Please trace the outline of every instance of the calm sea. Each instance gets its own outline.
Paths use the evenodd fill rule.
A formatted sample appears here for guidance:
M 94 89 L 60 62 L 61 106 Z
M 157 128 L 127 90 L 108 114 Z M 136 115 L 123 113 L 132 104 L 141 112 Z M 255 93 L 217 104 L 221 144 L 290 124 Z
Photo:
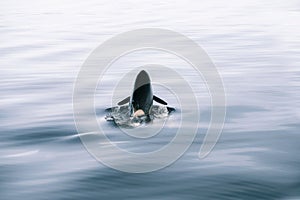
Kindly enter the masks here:
M 27 1 L 0 1 L 0 200 L 83 199 L 247 199 L 300 199 L 300 133 L 300 2 L 296 0 L 286 1 L 257 0 L 231 1 L 214 0 L 210 1 L 163 1 L 155 3 L 149 0 L 137 1 L 71 1 L 67 0 Z M 192 39 L 205 50 L 215 64 L 223 80 L 227 102 L 227 116 L 221 138 L 211 153 L 204 159 L 200 160 L 197 156 L 209 123 L 210 115 L 210 97 L 204 82 L 179 59 L 164 52 L 146 51 L 133 53 L 121 58 L 112 65 L 95 98 L 100 99 L 97 104 L 99 123 L 111 132 L 112 138 L 125 148 L 141 151 L 153 150 L 170 139 L 170 134 L 159 135 L 152 141 L 141 144 L 137 142 L 130 143 L 116 126 L 104 120 L 104 109 L 110 106 L 112 90 L 125 73 L 144 64 L 153 63 L 173 66 L 193 87 L 199 103 L 201 118 L 196 139 L 189 149 L 178 161 L 159 171 L 143 174 L 124 173 L 107 167 L 95 160 L 85 149 L 77 135 L 73 115 L 72 98 L 73 86 L 81 66 L 91 52 L 104 41 L 120 33 L 140 28 L 164 28 L 178 32 Z M 176 106 L 176 102 L 168 92 L 164 92 L 164 88 L 156 83 L 153 90 L 161 97 Z M 180 109 L 169 118 L 170 123 L 176 124 L 180 113 Z M 133 88 L 128 88 L 129 95 Z M 191 113 L 196 108 L 190 108 Z

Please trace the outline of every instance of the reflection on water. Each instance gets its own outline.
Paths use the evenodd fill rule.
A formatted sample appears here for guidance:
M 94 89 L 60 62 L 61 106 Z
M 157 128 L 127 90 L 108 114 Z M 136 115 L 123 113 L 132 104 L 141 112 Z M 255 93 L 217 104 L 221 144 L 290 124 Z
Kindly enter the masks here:
M 0 55 L 1 76 L 0 101 L 0 199 L 154 199 L 299 199 L 300 195 L 299 124 L 300 112 L 299 83 L 300 45 L 299 2 L 248 1 L 175 2 L 166 0 L 158 4 L 148 1 L 120 2 L 116 3 L 92 1 L 46 1 L 21 3 L 13 0 L 0 2 L 0 32 L 1 36 Z M 73 120 L 72 99 L 73 84 L 80 66 L 95 47 L 105 40 L 121 32 L 144 27 L 160 27 L 177 31 L 191 38 L 205 49 L 217 67 L 223 79 L 227 97 L 227 114 L 226 123 L 220 140 L 211 154 L 203 160 L 199 160 L 197 156 L 210 119 L 210 97 L 203 80 L 196 75 L 189 65 L 166 53 L 150 52 L 145 51 L 133 53 L 115 62 L 107 73 L 101 86 L 101 104 L 96 104 L 101 116 L 106 116 L 101 111 L 110 106 L 113 87 L 123 74 L 134 67 L 138 67 L 148 63 L 164 64 L 172 67 L 188 81 L 196 94 L 200 106 L 201 116 L 197 137 L 191 147 L 184 156 L 172 165 L 162 170 L 146 174 L 128 174 L 113 170 L 99 163 L 88 154 L 78 138 Z M 100 124 L 110 133 L 109 137 L 121 147 L 140 152 L 147 152 L 167 143 L 173 136 L 172 128 L 166 134 L 159 134 L 149 141 L 131 143 L 117 127 L 100 120 Z M 168 118 L 168 126 L 177 128 L 178 116 L 174 114 Z M 159 96 L 169 96 L 157 85 L 153 85 Z

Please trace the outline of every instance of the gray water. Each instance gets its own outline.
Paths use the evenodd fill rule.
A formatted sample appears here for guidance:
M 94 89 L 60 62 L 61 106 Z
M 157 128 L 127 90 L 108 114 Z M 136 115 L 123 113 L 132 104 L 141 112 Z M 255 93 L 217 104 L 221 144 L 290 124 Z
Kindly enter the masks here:
M 284 1 L 180 1 L 164 1 L 156 4 L 151 1 L 36 1 L 11 1 L 0 1 L 0 132 L 0 200 L 19 199 L 231 199 L 300 199 L 300 161 L 299 157 L 300 81 L 300 4 L 298 0 Z M 209 123 L 210 113 L 210 99 L 209 94 L 202 80 L 177 58 L 162 52 L 137 52 L 120 59 L 113 64 L 95 98 L 99 97 L 104 98 L 97 105 L 99 123 L 111 132 L 114 140 L 120 142 L 127 140 L 117 127 L 105 121 L 104 109 L 110 106 L 111 90 L 124 73 L 143 64 L 152 63 L 171 65 L 189 81 L 195 92 L 201 112 L 201 119 L 196 139 L 190 148 L 178 161 L 159 171 L 142 174 L 133 174 L 120 172 L 103 165 L 97 161 L 86 151 L 77 135 L 73 117 L 72 97 L 73 87 L 79 69 L 92 50 L 109 38 L 125 31 L 147 27 L 165 28 L 179 32 L 192 39 L 205 50 L 215 64 L 223 80 L 227 101 L 227 115 L 221 138 L 211 153 L 204 159 L 200 160 L 197 156 Z M 157 146 L 168 141 L 170 134 L 140 146 L 136 142 L 128 143 L 123 147 L 140 151 L 155 150 Z M 177 101 L 159 85 L 154 85 L 154 91 L 178 108 Z M 180 110 L 168 119 L 171 124 L 176 124 Z

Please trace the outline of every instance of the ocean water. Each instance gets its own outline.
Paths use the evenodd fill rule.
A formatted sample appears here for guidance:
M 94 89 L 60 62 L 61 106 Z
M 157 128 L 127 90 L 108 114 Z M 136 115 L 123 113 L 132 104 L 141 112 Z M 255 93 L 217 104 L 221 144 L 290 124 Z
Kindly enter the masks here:
M 30 199 L 210 199 L 300 199 L 300 133 L 300 92 L 300 2 L 296 0 L 286 1 L 223 1 L 219 0 L 207 1 L 164 1 L 157 3 L 150 1 L 58 1 L 0 1 L 0 169 L 0 200 Z M 179 103 L 171 92 L 157 83 L 153 84 L 154 92 L 178 109 L 168 120 L 169 132 L 163 135 L 158 135 L 152 140 L 132 141 L 115 126 L 105 120 L 105 108 L 110 107 L 114 89 L 127 71 L 133 73 L 132 69 L 151 63 L 162 64 L 172 67 L 189 82 L 199 103 L 201 117 L 196 137 L 192 145 L 182 157 L 173 164 L 155 172 L 138 174 L 121 172 L 110 168 L 95 160 L 86 150 L 78 137 L 73 114 L 72 95 L 75 81 L 81 66 L 95 48 L 108 39 L 120 33 L 140 28 L 163 28 L 178 32 L 192 39 L 205 50 L 214 63 L 222 78 L 226 94 L 226 119 L 220 139 L 211 153 L 203 159 L 198 159 L 198 153 L 209 124 L 211 106 L 209 93 L 203 80 L 185 63 L 177 57 L 164 52 L 149 50 L 134 52 L 122 57 L 113 64 L 99 85 L 95 94 L 96 112 L 100 125 L 109 132 L 111 139 L 122 147 L 133 151 L 144 152 L 152 151 L 167 143 L 172 136 L 172 127 L 177 126 L 181 111 Z M 131 94 L 130 81 L 123 91 Z M 187 112 L 193 112 L 195 108 L 191 107 Z

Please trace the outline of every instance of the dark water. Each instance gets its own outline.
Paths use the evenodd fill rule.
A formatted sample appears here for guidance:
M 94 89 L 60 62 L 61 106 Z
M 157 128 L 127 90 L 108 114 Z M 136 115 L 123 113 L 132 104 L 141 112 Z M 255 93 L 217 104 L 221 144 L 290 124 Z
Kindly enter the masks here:
M 27 1 L 22 3 L 15 1 L 2 1 L 0 5 L 0 86 L 0 199 L 150 199 L 300 199 L 300 137 L 299 133 L 300 125 L 299 95 L 300 83 L 300 44 L 299 1 L 247 1 L 175 2 L 167 1 L 157 4 L 150 1 L 123 2 L 95 1 L 84 2 L 78 1 Z M 133 53 L 117 61 L 113 65 L 95 98 L 103 98 L 97 105 L 99 121 L 113 135 L 113 139 L 125 147 L 142 150 L 155 149 L 159 144 L 168 141 L 169 135 L 159 137 L 148 144 L 128 143 L 117 127 L 105 122 L 103 109 L 110 106 L 111 91 L 123 74 L 133 67 L 155 62 L 172 66 L 189 81 L 197 96 L 201 112 L 201 118 L 196 139 L 185 155 L 173 164 L 159 171 L 143 174 L 133 174 L 121 172 L 109 168 L 96 161 L 85 149 L 78 138 L 73 117 L 72 99 L 73 85 L 80 67 L 91 51 L 108 38 L 125 31 L 147 27 L 155 27 L 171 29 L 186 35 L 203 47 L 217 67 L 223 79 L 227 100 L 227 116 L 221 138 L 211 153 L 204 159 L 200 160 L 197 156 L 210 120 L 210 97 L 202 79 L 189 70 L 187 65 L 171 55 L 149 51 Z M 154 85 L 154 89 L 160 96 L 165 95 L 169 102 L 177 107 L 176 101 L 158 85 Z M 177 123 L 179 111 L 169 118 L 170 123 Z

